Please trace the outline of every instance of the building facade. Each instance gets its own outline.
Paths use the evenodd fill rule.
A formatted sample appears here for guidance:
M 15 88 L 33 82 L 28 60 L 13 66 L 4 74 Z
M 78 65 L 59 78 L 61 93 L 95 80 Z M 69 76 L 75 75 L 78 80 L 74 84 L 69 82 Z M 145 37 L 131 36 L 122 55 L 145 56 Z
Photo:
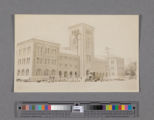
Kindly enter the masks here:
M 97 81 L 101 81 L 105 79 L 118 78 L 119 76 L 123 76 L 124 66 L 124 60 L 121 58 L 116 57 L 104 58 L 97 58 L 94 54 L 94 29 L 92 26 L 82 23 L 69 27 L 69 47 L 66 49 L 62 49 L 62 47 L 57 43 L 49 42 L 33 38 L 29 40 L 24 41 L 17 44 L 16 48 L 16 80 L 23 81 L 21 80 L 28 81 L 35 81 L 40 82 L 38 81 L 60 82 L 72 82 Z
M 36 39 L 31 39 L 17 44 L 17 61 L 19 61 L 16 66 L 17 66 L 17 79 L 21 79 L 20 78 L 27 80 L 36 81 L 52 79 L 57 76 L 58 68 L 59 47 L 59 44 L 49 42 Z M 23 62 L 20 62 L 21 61 Z
M 111 57 L 108 59 L 109 69 L 109 77 L 112 79 L 118 79 L 123 77 L 124 75 L 124 70 L 125 72 L 124 65 L 124 59 L 119 57 Z

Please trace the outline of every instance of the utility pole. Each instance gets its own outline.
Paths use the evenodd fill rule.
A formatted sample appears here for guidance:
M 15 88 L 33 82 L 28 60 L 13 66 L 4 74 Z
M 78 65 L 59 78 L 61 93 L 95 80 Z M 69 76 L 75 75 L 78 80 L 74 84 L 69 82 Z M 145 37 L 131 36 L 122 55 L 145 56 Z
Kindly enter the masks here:
M 107 47 L 105 49 L 107 60 L 107 70 L 108 76 L 106 77 L 110 78 L 110 49 L 111 48 Z

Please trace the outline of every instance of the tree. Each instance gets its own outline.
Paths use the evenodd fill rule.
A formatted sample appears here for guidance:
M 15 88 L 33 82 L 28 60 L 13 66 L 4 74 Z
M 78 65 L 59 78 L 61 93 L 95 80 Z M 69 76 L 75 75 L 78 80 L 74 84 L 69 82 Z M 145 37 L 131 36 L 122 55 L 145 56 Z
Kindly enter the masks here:
M 136 76 L 136 62 L 131 62 L 133 63 L 128 63 L 130 64 L 126 67 L 125 71 L 125 75 L 130 76 Z

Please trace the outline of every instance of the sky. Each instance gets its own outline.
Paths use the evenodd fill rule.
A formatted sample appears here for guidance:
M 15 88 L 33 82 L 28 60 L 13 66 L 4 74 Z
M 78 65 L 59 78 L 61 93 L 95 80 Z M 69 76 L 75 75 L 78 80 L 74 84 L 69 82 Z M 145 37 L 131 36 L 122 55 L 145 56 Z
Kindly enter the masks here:
M 15 16 L 15 43 L 33 38 L 36 38 L 44 40 L 62 44 L 62 46 L 66 47 L 69 46 L 69 36 L 68 27 L 76 24 L 83 23 L 89 24 L 95 28 L 94 33 L 95 55 L 102 56 L 104 56 L 106 47 L 109 47 L 112 54 L 116 56 L 122 57 L 128 60 L 134 61 L 138 60 L 138 54 L 139 32 L 138 34 L 139 26 L 138 15 L 25 15 L 20 14 L 16 15 Z

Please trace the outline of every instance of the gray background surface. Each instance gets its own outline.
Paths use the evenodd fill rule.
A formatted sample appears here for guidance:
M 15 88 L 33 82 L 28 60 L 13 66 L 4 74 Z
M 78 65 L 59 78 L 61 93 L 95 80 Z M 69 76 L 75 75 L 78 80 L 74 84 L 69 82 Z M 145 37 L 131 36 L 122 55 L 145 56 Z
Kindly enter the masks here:
M 136 100 L 140 102 L 140 109 L 139 116 L 138 120 L 153 120 L 154 108 L 154 55 L 154 9 L 154 0 L 0 0 L 0 120 L 47 120 L 49 119 L 19 118 L 14 118 L 14 105 L 15 101 L 37 101 L 35 100 L 44 101 L 58 101 L 62 100 L 66 101 L 77 100 L 85 100 L 83 101 L 92 100 L 98 100 L 103 101 L 112 100 L 127 101 L 132 100 Z M 13 93 L 14 61 L 14 24 L 13 15 L 15 13 L 38 14 L 141 14 L 140 21 L 140 83 L 141 93 L 23 93 Z M 107 118 L 107 120 L 127 120 L 127 118 L 120 118 L 122 119 L 116 118 Z M 57 120 L 61 120 L 58 117 Z M 67 120 L 64 117 L 63 120 Z M 75 120 L 80 120 L 76 118 Z

